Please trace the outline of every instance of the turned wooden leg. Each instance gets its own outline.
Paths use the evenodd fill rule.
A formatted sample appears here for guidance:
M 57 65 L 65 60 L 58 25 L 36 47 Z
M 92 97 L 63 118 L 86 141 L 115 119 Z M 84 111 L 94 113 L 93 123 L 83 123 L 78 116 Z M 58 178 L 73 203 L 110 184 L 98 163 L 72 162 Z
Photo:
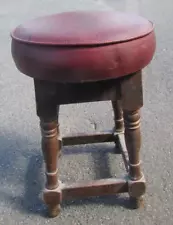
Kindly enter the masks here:
M 120 133 L 118 132 L 123 132 L 124 130 L 124 126 L 123 115 L 123 111 L 121 105 L 121 100 L 116 100 L 118 101 L 112 101 L 112 105 L 114 113 L 115 128 L 115 132 Z
M 59 185 L 58 178 L 57 159 L 59 155 L 60 151 L 60 144 L 58 140 L 59 130 L 58 132 L 57 123 L 58 121 L 54 119 L 55 120 L 49 120 L 42 118 L 40 118 L 41 131 L 42 135 L 42 149 L 44 157 L 46 169 L 46 179 L 47 177 L 46 187 L 44 191 L 43 196 L 44 200 L 48 207 L 50 217 L 54 217 L 58 215 L 60 211 L 60 192 L 58 189 Z
M 59 107 L 56 100 L 57 95 L 56 83 L 52 82 L 45 81 L 34 79 L 35 90 L 36 104 L 37 114 L 40 119 L 40 123 L 42 138 L 42 149 L 44 157 L 45 164 L 46 170 L 46 176 L 47 180 L 45 189 L 43 193 L 43 198 L 48 207 L 50 217 L 56 217 L 60 211 L 61 189 L 58 180 L 58 176 L 57 161 L 60 154 L 61 142 L 59 139 L 59 127 L 58 123 Z
M 60 154 L 60 151 L 61 143 L 59 140 L 59 133 L 58 116 L 59 108 L 58 106 L 58 111 L 54 110 L 51 111 L 55 113 L 51 113 L 50 116 L 48 112 L 43 114 L 44 110 L 40 113 L 40 124 L 42 136 L 42 150 L 43 152 L 46 169 L 46 176 L 47 180 L 45 189 L 43 193 L 43 198 L 48 207 L 49 215 L 51 217 L 55 217 L 59 214 L 60 210 L 61 192 L 59 185 L 58 179 L 58 175 L 57 160 Z M 54 116 L 52 115 L 55 114 Z
M 46 187 L 44 191 L 43 196 L 44 200 L 48 207 L 50 217 L 54 217 L 58 215 L 60 211 L 60 192 L 58 189 L 59 185 L 58 178 L 57 159 L 59 155 L 60 151 L 60 144 L 58 140 L 58 136 L 59 132 L 57 126 L 57 120 L 49 120 L 42 118 L 40 118 L 41 131 L 42 135 L 42 149 L 44 157 L 46 169 L 46 179 L 47 177 Z
M 124 111 L 125 132 L 125 140 L 129 157 L 129 194 L 134 208 L 138 208 L 141 205 L 142 201 L 142 196 L 145 192 L 146 187 L 145 186 L 145 181 L 142 173 L 141 173 L 139 152 L 141 145 L 140 123 L 140 115 L 138 110 L 134 111 Z
M 115 100 L 117 101 L 112 101 L 112 106 L 114 114 L 114 122 L 115 120 L 114 124 L 115 122 L 114 132 L 119 133 L 120 133 L 124 131 L 124 125 L 123 112 L 121 104 L 121 100 Z M 116 148 L 115 147 L 115 152 L 119 154 L 121 153 L 120 146 L 117 144 L 119 143 L 116 138 L 115 144 Z M 117 136 L 116 137 L 117 139 Z

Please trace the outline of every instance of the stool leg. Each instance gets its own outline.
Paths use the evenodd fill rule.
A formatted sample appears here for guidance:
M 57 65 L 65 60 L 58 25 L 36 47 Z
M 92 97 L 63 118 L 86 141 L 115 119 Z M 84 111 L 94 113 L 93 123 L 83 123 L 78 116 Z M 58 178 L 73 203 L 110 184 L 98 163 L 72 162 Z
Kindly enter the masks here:
M 59 106 L 56 101 L 57 95 L 56 83 L 52 82 L 44 81 L 35 79 L 34 82 L 35 89 L 36 107 L 37 115 L 40 119 L 40 125 L 42 137 L 42 149 L 44 157 L 45 164 L 46 170 L 46 180 L 47 180 L 45 189 L 43 192 L 43 201 L 47 204 L 49 212 L 49 216 L 54 217 L 58 215 L 60 211 L 61 189 L 58 180 L 57 160 L 60 153 L 61 143 L 59 139 L 59 128 L 58 124 Z
M 129 157 L 129 191 L 130 199 L 132 200 L 133 206 L 134 208 L 138 208 L 141 205 L 142 201 L 142 196 L 145 192 L 146 187 L 145 186 L 145 181 L 142 173 L 141 172 L 139 154 L 140 149 L 141 145 L 140 123 L 140 115 L 138 110 L 134 111 L 124 111 L 125 132 L 125 140 Z
M 60 197 L 61 193 L 58 187 L 59 187 L 58 176 L 57 178 L 58 173 L 57 164 L 57 159 L 60 152 L 60 144 L 58 140 L 59 130 L 57 126 L 58 122 L 58 120 L 54 119 L 56 118 L 47 120 L 49 119 L 40 118 L 40 122 L 42 137 L 42 149 L 44 157 L 46 169 L 46 174 L 47 180 L 46 187 L 44 191 L 43 196 L 44 200 L 48 207 L 50 217 L 55 217 L 59 214 L 60 210 Z
M 115 125 L 114 132 L 119 133 L 120 133 L 124 131 L 124 127 L 123 112 L 121 104 L 121 100 L 115 100 L 117 101 L 112 101 L 112 105 L 114 116 Z M 117 154 L 121 154 L 120 146 L 119 146 L 117 141 L 117 137 L 116 135 L 115 147 L 116 145 L 115 151 Z
M 117 101 L 112 101 L 112 105 L 114 114 L 115 128 L 115 132 L 120 133 L 118 132 L 123 132 L 124 130 L 124 126 L 123 115 L 123 111 L 121 105 L 121 100 L 115 100 Z

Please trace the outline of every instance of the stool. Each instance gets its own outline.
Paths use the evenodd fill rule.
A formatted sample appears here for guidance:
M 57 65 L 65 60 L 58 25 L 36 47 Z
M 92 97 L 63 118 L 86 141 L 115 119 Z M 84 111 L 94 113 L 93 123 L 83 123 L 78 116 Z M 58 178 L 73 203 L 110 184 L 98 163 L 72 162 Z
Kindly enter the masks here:
M 17 68 L 24 74 L 33 78 L 35 87 L 36 104 L 37 114 L 39 116 L 42 136 L 42 148 L 45 162 L 47 182 L 43 194 L 43 198 L 48 207 L 50 217 L 56 217 L 60 211 L 60 204 L 62 200 L 71 198 L 107 195 L 128 192 L 133 204 L 135 208 L 139 207 L 146 188 L 144 176 L 141 170 L 139 152 L 141 144 L 140 123 L 140 115 L 139 111 L 143 104 L 142 87 L 142 75 L 141 70 L 151 62 L 155 49 L 155 35 L 152 23 L 142 17 L 135 15 L 112 11 L 77 11 L 75 12 L 68 12 L 37 18 L 17 27 L 11 34 L 12 38 L 12 46 L 11 44 L 12 55 Z M 75 145 L 94 143 L 100 143 L 103 142 L 115 142 L 116 146 L 115 154 L 121 152 L 127 173 L 127 176 L 117 179 L 116 178 L 95 180 L 90 182 L 80 182 L 72 184 L 63 184 L 58 179 L 57 159 L 60 155 L 62 146 Z M 100 101 L 111 101 L 114 113 L 115 121 L 113 132 L 98 133 L 64 137 L 61 138 L 59 128 L 58 117 L 60 105 L 67 104 Z

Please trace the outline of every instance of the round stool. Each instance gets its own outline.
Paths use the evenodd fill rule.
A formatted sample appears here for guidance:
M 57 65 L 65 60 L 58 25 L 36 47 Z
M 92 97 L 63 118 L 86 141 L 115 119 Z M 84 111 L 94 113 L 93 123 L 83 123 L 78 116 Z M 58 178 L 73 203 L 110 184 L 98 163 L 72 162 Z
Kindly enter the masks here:
M 143 104 L 141 70 L 151 62 L 155 49 L 155 36 L 152 23 L 140 16 L 112 11 L 77 11 L 75 12 L 68 12 L 37 18 L 17 27 L 11 34 L 12 38 L 12 44 L 11 48 L 14 61 L 18 70 L 34 79 L 36 102 L 37 114 L 40 118 L 40 123 L 42 135 L 42 147 L 46 168 L 47 183 L 43 195 L 44 200 L 48 207 L 49 211 L 49 215 L 53 217 L 57 216 L 60 210 L 60 202 L 65 199 L 69 199 L 77 197 L 82 197 L 106 195 L 110 195 L 118 193 L 128 192 L 132 201 L 134 208 L 139 207 L 142 197 L 145 192 L 145 181 L 143 173 L 141 172 L 139 152 L 141 143 L 140 126 L 140 116 L 139 111 Z M 115 142 L 116 146 L 115 153 L 122 153 L 125 166 L 128 176 L 118 179 L 113 178 L 109 179 L 102 179 L 90 182 L 82 182 L 71 184 L 62 184 L 58 179 L 57 159 L 60 155 L 62 146 L 95 143 L 101 142 Z M 65 104 L 100 101 L 104 101 L 109 99 L 112 103 L 115 120 L 114 128 L 112 132 L 107 132 L 64 137 L 60 137 L 58 118 L 59 110 L 60 105 Z

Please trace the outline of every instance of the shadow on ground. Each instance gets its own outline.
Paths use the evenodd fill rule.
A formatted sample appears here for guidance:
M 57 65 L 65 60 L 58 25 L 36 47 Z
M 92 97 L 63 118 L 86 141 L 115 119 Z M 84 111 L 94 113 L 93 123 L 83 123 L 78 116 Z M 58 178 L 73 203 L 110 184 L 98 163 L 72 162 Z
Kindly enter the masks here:
M 3 170 L 4 177 L 9 177 L 11 173 L 18 179 L 18 177 L 24 177 L 24 183 L 20 180 L 19 182 L 22 187 L 23 185 L 23 193 L 21 193 L 17 196 L 8 194 L 10 192 L 1 191 L 0 195 L 0 199 L 5 202 L 9 201 L 10 205 L 21 212 L 28 214 L 39 214 L 46 217 L 46 208 L 42 201 L 41 196 L 42 191 L 44 187 L 44 181 L 45 183 L 44 174 L 44 168 L 42 155 L 41 150 L 37 149 L 35 154 L 35 150 L 27 152 L 29 150 L 24 148 L 23 147 L 22 152 L 18 149 L 13 149 L 13 146 L 15 146 L 15 139 L 9 146 L 9 141 L 6 147 L 3 139 L 4 149 L 1 149 L 1 155 L 8 159 L 8 169 L 7 169 L 2 157 L 0 161 L 1 170 Z M 108 153 L 113 153 L 114 148 L 110 148 L 106 146 L 99 145 L 95 150 L 88 148 L 82 147 L 83 151 L 79 151 L 79 148 L 72 147 L 64 148 L 62 156 L 66 157 L 67 155 L 74 154 L 91 154 L 93 160 L 92 164 L 94 173 L 94 179 L 99 179 L 110 178 L 112 177 L 109 166 L 110 165 L 108 157 Z M 117 195 L 113 196 L 96 197 L 81 199 L 77 199 L 69 201 L 64 201 L 62 204 L 62 208 L 71 207 L 79 205 L 85 205 L 96 204 L 113 206 L 118 207 L 118 206 L 122 207 L 129 208 L 129 204 L 128 197 L 121 195 L 122 196 Z M 24 154 L 25 159 L 27 162 L 27 167 L 20 170 L 16 170 L 16 173 L 13 174 L 11 165 L 16 161 L 20 154 Z M 23 142 L 20 138 L 18 141 L 19 145 Z M 17 154 L 12 154 L 12 149 Z M 20 145 L 20 149 L 22 148 Z

